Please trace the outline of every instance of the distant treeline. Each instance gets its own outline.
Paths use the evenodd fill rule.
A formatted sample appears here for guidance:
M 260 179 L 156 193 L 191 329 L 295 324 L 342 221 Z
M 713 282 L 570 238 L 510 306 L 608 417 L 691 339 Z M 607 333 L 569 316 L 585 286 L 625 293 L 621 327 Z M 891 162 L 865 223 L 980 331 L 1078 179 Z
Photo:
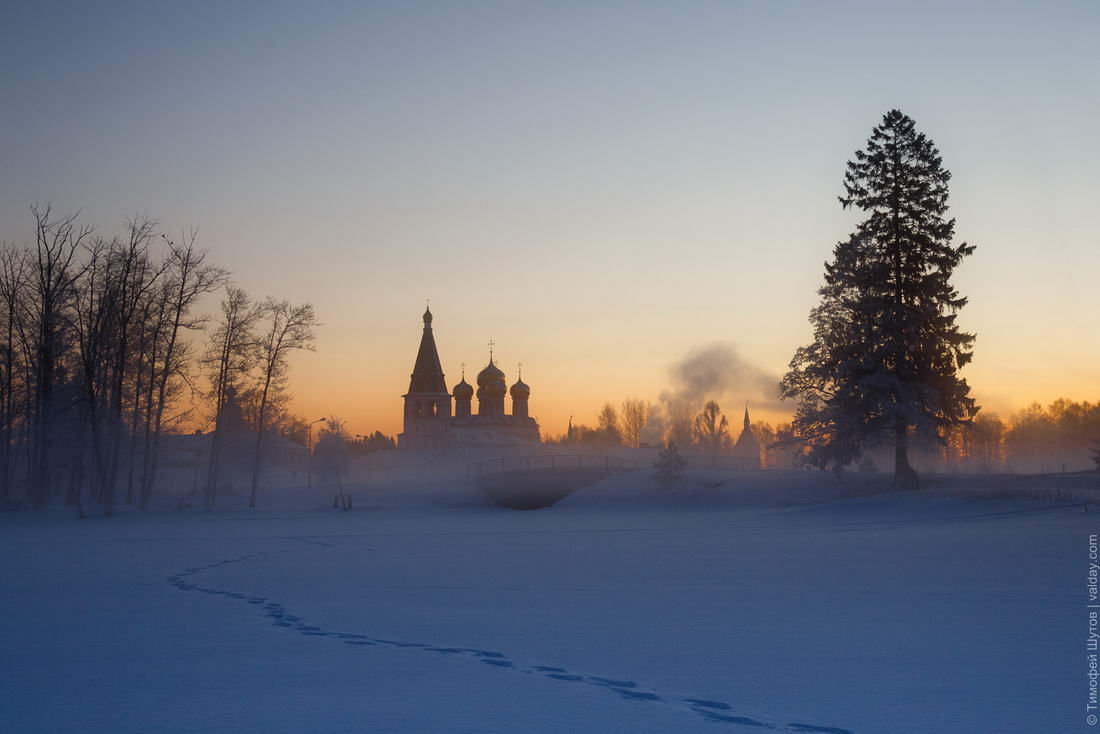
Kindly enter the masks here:
M 947 434 L 942 459 L 948 467 L 963 471 L 985 471 L 1041 472 L 1074 471 L 1097 467 L 1096 454 L 1100 446 L 1100 403 L 1080 402 L 1059 398 L 1045 407 L 1036 402 L 1010 416 L 1006 423 L 995 413 L 979 413 L 971 423 L 953 427 Z
M 931 444 L 918 451 L 918 461 L 928 469 L 971 473 L 1080 471 L 1100 467 L 1100 404 L 1057 399 L 1044 408 L 1038 401 L 1002 420 L 996 413 L 980 412 L 971 422 L 947 429 L 943 445 Z M 626 399 L 620 408 L 605 403 L 594 427 L 572 423 L 564 435 L 547 437 L 548 442 L 604 447 L 658 447 L 671 438 L 682 449 L 713 452 L 729 452 L 739 433 L 730 431 L 729 422 L 715 402 L 710 400 L 696 416 L 665 423 L 650 424 L 651 405 L 642 399 Z M 773 424 L 756 420 L 750 425 L 761 447 L 761 466 L 769 469 L 800 468 L 805 454 L 793 435 L 790 423 Z M 851 468 L 889 470 L 889 449 L 871 451 Z
M 726 453 L 731 451 L 743 428 L 731 429 L 730 422 L 716 401 L 707 401 L 697 414 L 680 411 L 672 415 L 643 399 L 627 398 L 619 408 L 607 402 L 598 414 L 596 427 L 570 423 L 567 433 L 547 437 L 547 442 L 609 448 L 623 447 L 636 448 L 643 447 L 658 448 L 671 441 L 681 450 L 711 453 Z M 760 466 L 768 468 L 796 468 L 801 451 L 791 444 L 790 423 L 783 423 L 775 426 L 763 421 L 753 421 L 750 426 L 761 447 Z

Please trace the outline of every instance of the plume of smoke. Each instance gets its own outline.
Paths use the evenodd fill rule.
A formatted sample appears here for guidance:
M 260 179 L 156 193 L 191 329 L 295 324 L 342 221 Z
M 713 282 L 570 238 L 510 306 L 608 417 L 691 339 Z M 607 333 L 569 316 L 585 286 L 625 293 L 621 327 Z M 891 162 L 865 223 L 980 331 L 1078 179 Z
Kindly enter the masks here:
M 670 389 L 659 394 L 657 403 L 650 408 L 649 418 L 644 434 L 644 440 L 652 444 L 661 443 L 671 430 L 682 426 L 700 412 L 706 401 L 715 400 L 730 412 L 729 400 L 749 401 L 752 405 L 771 408 L 778 407 L 778 377 L 741 358 L 735 346 L 727 342 L 716 342 L 692 350 L 669 368 Z

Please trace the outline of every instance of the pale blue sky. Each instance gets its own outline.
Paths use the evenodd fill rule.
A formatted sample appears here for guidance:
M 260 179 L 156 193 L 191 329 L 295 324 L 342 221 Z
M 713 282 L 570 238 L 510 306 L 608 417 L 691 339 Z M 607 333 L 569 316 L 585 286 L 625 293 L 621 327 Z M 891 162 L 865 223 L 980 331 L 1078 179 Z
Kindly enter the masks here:
M 298 360 L 295 390 L 302 411 L 344 414 L 357 430 L 396 428 L 425 298 L 431 296 L 447 380 L 457 381 L 459 362 L 484 363 L 484 341 L 494 338 L 505 369 L 523 359 L 534 413 L 556 432 L 570 413 L 590 421 L 604 398 L 657 397 L 670 363 L 694 346 L 719 339 L 735 342 L 744 357 L 777 374 L 809 333 L 806 318 L 832 244 L 850 231 L 855 219 L 836 204 L 845 162 L 888 108 L 899 107 L 937 142 L 954 177 L 952 206 L 960 235 L 979 246 L 957 277 L 971 302 L 961 321 L 980 335 L 970 381 L 990 407 L 1004 412 L 1030 398 L 1100 398 L 1100 244 L 1095 213 L 1100 204 L 1100 3 L 1038 3 L 302 3 L 6 3 L 0 21 L 0 239 L 22 243 L 30 237 L 29 202 L 49 200 L 111 233 L 138 209 L 158 217 L 170 231 L 197 225 L 202 240 L 250 291 L 313 301 L 324 323 L 318 353 Z

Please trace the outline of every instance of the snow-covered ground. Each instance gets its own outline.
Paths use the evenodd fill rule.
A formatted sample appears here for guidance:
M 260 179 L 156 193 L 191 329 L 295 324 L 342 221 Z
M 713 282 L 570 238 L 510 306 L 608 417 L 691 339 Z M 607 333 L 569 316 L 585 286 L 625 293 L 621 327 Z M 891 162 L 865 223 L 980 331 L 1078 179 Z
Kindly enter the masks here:
M 321 499 L 270 498 L 261 510 L 160 510 L 78 521 L 66 510 L 0 514 L 0 730 L 7 732 L 628 732 L 761 731 L 870 734 L 1015 732 L 1033 734 L 1086 731 L 1088 533 L 1100 531 L 1100 516 L 1066 502 L 964 498 L 936 490 L 903 495 L 874 494 L 875 480 L 840 485 L 825 476 L 766 474 L 690 482 L 673 496 L 640 474 L 614 477 L 543 511 L 521 512 L 485 507 L 472 484 L 379 483 L 357 491 L 354 512 L 336 512 Z

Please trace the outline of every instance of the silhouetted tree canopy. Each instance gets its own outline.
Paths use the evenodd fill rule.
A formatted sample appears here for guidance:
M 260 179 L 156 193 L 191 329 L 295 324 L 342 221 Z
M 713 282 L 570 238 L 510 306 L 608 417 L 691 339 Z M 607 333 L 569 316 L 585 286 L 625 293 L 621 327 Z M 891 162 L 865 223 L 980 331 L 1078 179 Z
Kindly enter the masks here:
M 619 419 L 616 409 L 611 403 L 606 403 L 602 409 L 598 417 L 600 437 L 599 442 L 607 446 L 621 446 L 623 442 Z
M 917 477 L 907 458 L 910 438 L 942 442 L 944 428 L 970 420 L 978 412 L 966 382 L 957 371 L 971 360 L 974 336 L 958 329 L 955 315 L 967 303 L 950 282 L 954 270 L 975 247 L 952 244 L 955 220 L 946 218 L 950 174 L 932 141 L 917 130 L 914 121 L 896 109 L 889 111 L 874 129 L 866 146 L 847 164 L 841 205 L 854 208 L 866 215 L 852 235 L 835 246 L 832 261 L 825 265 L 825 284 L 819 291 L 821 302 L 809 315 L 815 333 L 812 343 L 797 350 L 781 383 L 782 397 L 800 401 L 793 424 L 795 438 L 809 446 L 808 460 L 815 466 L 841 469 L 863 454 L 868 446 L 890 441 L 895 447 L 895 481 L 902 486 L 914 486 Z
M 717 401 L 711 400 L 705 404 L 701 413 L 697 415 L 693 423 L 693 436 L 700 449 L 711 452 L 718 452 L 729 448 L 731 442 L 728 430 L 728 420 L 722 413 Z

